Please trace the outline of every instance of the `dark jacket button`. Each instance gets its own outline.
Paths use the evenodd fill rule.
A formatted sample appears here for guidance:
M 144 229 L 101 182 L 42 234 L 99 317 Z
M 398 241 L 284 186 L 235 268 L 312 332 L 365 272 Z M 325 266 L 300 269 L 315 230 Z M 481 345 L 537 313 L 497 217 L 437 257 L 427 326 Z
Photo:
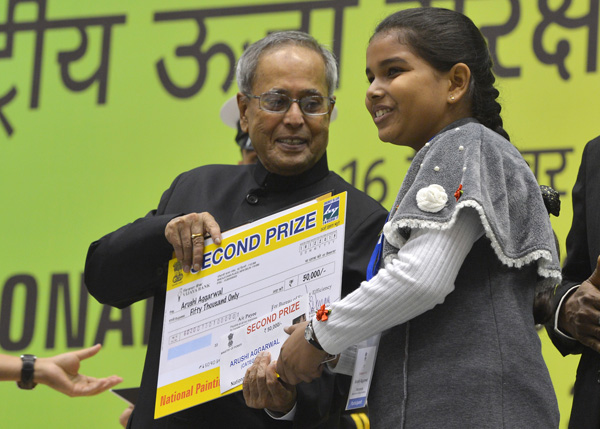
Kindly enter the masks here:
M 257 195 L 255 194 L 250 193 L 246 195 L 246 200 L 249 204 L 254 205 L 258 203 L 259 199 Z

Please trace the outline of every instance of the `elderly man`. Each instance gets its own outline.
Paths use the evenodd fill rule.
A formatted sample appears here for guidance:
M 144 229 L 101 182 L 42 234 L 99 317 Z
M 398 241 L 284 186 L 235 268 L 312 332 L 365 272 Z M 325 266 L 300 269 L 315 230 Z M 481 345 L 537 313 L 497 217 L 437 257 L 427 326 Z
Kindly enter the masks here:
M 209 233 L 218 244 L 221 240 L 221 231 L 270 214 L 325 192 L 348 192 L 343 278 L 343 285 L 356 285 L 363 279 L 370 254 L 387 213 L 378 203 L 354 188 L 328 169 L 326 153 L 330 115 L 334 103 L 333 92 L 337 82 L 337 68 L 332 54 L 303 32 L 283 32 L 272 34 L 250 46 L 240 58 L 237 69 L 239 92 L 237 97 L 242 131 L 248 132 L 259 159 L 258 164 L 236 166 L 216 165 L 200 167 L 180 175 L 163 195 L 156 210 L 91 244 L 86 262 L 85 279 L 90 293 L 101 302 L 122 308 L 147 297 L 154 296 L 151 330 L 139 399 L 128 426 L 132 428 L 201 427 L 245 428 L 282 427 L 336 427 L 338 416 L 342 408 L 348 380 L 328 374 L 321 381 L 296 387 L 264 385 L 265 394 L 251 403 L 254 408 L 247 407 L 241 392 L 157 420 L 153 419 L 165 298 L 166 265 L 173 251 L 186 272 L 200 269 L 203 251 L 203 235 Z M 276 419 L 266 413 L 262 407 L 271 409 L 278 416 L 293 417 L 293 421 Z

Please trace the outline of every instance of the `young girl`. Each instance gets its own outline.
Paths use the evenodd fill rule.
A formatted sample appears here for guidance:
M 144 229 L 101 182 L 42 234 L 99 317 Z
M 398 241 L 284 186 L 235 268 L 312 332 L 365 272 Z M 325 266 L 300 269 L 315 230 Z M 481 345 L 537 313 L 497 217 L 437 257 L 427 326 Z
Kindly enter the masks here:
M 306 333 L 313 337 L 305 340 L 305 324 L 287 329 L 291 335 L 282 348 L 277 369 L 284 381 L 296 383 L 317 377 L 327 354 L 342 354 L 335 370 L 351 374 L 351 351 L 343 351 L 370 336 L 383 331 L 369 397 L 370 416 L 374 427 L 472 428 L 548 428 L 559 426 L 558 406 L 536 332 L 532 312 L 535 288 L 550 288 L 560 280 L 560 269 L 549 219 L 535 178 L 502 127 L 489 50 L 480 32 L 466 16 L 446 9 L 422 8 L 399 11 L 379 23 L 368 45 L 366 74 L 370 83 L 365 101 L 382 141 L 410 147 L 417 151 L 384 228 L 380 271 L 353 293 L 331 306 L 327 321 L 312 319 Z

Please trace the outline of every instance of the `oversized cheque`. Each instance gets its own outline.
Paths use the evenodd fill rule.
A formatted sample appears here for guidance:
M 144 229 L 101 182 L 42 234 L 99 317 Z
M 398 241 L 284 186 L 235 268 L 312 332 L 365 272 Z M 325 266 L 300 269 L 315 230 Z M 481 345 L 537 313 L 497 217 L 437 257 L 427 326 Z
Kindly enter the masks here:
M 224 233 L 221 246 L 217 246 L 210 240 L 206 240 L 202 270 L 198 274 L 184 273 L 177 259 L 170 260 L 169 268 L 155 412 L 157 418 L 212 400 L 241 389 L 241 386 L 221 394 L 220 356 L 221 350 L 219 343 L 222 336 L 291 305 L 300 298 L 307 300 L 311 316 L 322 304 L 327 304 L 340 298 L 345 224 L 346 192 L 330 197 L 311 201 Z M 251 364 L 258 350 L 270 349 L 274 359 L 278 355 L 280 346 L 287 336 L 281 324 L 274 329 L 263 326 L 265 346 L 243 351 L 242 356 Z

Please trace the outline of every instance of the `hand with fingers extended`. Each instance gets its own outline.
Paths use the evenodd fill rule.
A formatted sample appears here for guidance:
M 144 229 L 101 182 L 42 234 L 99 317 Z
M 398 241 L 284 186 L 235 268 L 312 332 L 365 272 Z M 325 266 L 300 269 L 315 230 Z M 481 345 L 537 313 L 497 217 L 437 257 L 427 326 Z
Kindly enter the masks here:
M 101 348 L 100 343 L 95 346 L 44 358 L 40 357 L 34 360 L 33 367 L 33 383 L 44 384 L 64 394 L 72 397 L 96 395 L 122 382 L 122 378 L 115 375 L 100 379 L 84 375 L 79 373 L 81 361 L 89 358 L 97 354 Z M 16 356 L 0 355 L 0 380 L 12 380 L 17 381 L 22 378 L 22 359 Z
M 204 237 L 209 234 L 217 245 L 221 243 L 221 233 L 220 228 L 213 216 L 206 212 L 200 213 L 192 213 L 174 218 L 167 225 L 165 229 L 165 236 L 167 240 L 173 247 L 176 257 L 182 264 L 184 272 L 189 273 L 191 269 L 196 272 L 200 271 L 202 264 L 204 245 Z
M 571 335 L 581 343 L 586 346 L 600 353 L 600 257 L 598 257 L 596 269 L 592 275 L 578 287 L 576 291 L 567 297 L 561 308 L 558 321 L 559 329 Z
M 54 389 L 71 397 L 84 396 L 91 396 L 102 392 L 121 382 L 122 378 L 115 375 L 99 379 L 81 374 L 79 372 L 81 361 L 89 358 L 95 355 L 100 351 L 101 345 L 97 344 L 95 346 L 46 358 L 38 358 L 35 363 L 34 370 L 34 381 L 45 384 Z
M 253 364 L 246 372 L 243 384 L 243 392 L 244 398 L 248 407 L 260 409 L 265 408 L 270 411 L 279 413 L 286 414 L 294 407 L 296 400 L 296 390 L 295 386 L 289 385 L 277 377 L 276 369 L 277 361 L 271 361 L 271 357 L 269 352 L 260 352 L 256 358 Z
M 282 346 L 277 363 L 277 371 L 283 381 L 293 385 L 303 382 L 308 383 L 321 376 L 323 369 L 323 362 L 328 356 L 327 352 L 320 350 L 308 342 L 305 338 L 304 334 L 306 326 L 309 322 L 303 322 L 285 328 L 285 330 L 290 336 Z

